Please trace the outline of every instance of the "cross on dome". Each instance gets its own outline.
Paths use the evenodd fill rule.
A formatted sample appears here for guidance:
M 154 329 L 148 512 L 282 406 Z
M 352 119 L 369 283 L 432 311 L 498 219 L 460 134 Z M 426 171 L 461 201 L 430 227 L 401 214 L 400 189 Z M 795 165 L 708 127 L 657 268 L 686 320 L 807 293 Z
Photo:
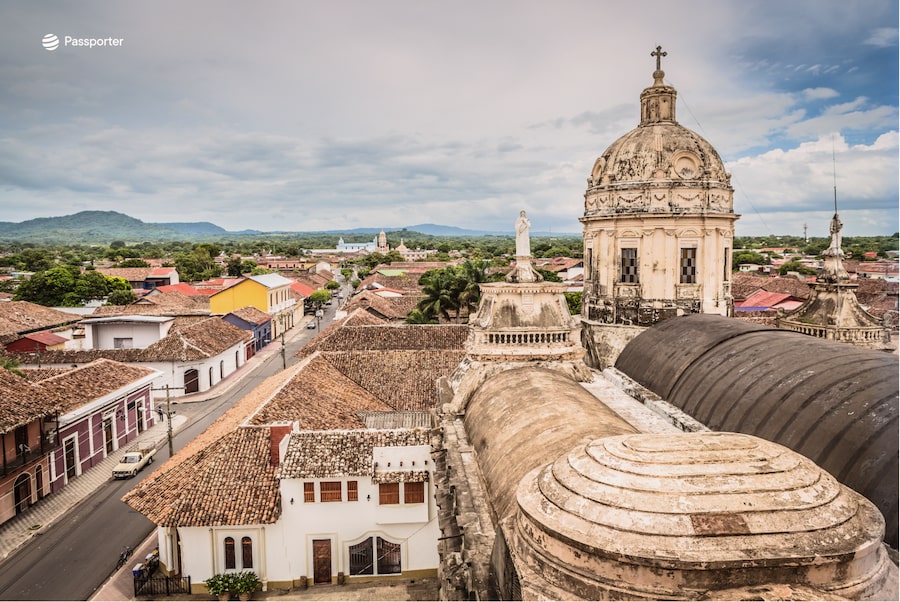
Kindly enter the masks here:
M 654 80 L 654 85 L 658 84 L 663 85 L 662 81 L 665 74 L 661 69 L 661 57 L 667 56 L 667 52 L 663 51 L 662 50 L 661 46 L 657 45 L 656 50 L 650 53 L 651 56 L 656 58 L 656 69 L 653 74 Z

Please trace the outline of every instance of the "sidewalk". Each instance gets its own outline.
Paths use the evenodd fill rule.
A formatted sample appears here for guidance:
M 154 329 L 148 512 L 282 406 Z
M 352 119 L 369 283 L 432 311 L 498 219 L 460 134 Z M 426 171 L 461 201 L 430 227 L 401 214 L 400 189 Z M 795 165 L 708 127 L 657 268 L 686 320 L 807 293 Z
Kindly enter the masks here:
M 122 450 L 118 450 L 96 465 L 73 479 L 59 491 L 49 495 L 12 519 L 0 525 L 0 564 L 33 537 L 40 535 L 54 522 L 104 484 L 110 480 L 113 467 L 119 462 Z M 167 424 L 157 424 L 141 433 L 140 437 L 129 443 L 128 448 L 140 441 L 153 443 L 153 447 L 157 448 L 167 441 Z M 173 432 L 182 427 L 187 420 L 184 416 L 175 415 L 172 419 Z

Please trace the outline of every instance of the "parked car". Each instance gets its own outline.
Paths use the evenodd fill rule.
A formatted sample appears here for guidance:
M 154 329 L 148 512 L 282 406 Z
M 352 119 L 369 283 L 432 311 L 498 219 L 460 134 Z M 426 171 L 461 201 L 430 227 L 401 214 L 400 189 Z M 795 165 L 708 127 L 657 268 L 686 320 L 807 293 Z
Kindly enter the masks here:
M 139 449 L 126 452 L 118 464 L 113 468 L 112 475 L 116 479 L 133 477 L 148 464 L 152 463 L 154 455 L 156 451 L 153 447 L 149 449 Z
M 316 329 L 317 326 L 315 321 L 311 321 L 307 323 L 306 328 L 309 329 Z

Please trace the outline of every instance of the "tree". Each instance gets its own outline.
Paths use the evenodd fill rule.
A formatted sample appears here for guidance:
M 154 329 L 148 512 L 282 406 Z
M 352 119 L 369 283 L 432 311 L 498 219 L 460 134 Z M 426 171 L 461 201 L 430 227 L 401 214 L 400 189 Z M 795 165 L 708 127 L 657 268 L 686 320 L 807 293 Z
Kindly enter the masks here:
M 309 301 L 314 304 L 317 308 L 321 308 L 321 306 L 331 300 L 331 295 L 327 290 L 320 289 L 313 292 L 309 297 Z
M 767 257 L 758 253 L 750 251 L 735 252 L 732 259 L 733 271 L 738 271 L 740 264 L 746 264 L 769 265 L 770 261 Z
M 74 268 L 60 266 L 33 274 L 31 278 L 21 283 L 17 289 L 14 300 L 21 301 L 27 301 L 46 306 L 65 306 L 64 299 L 75 287 L 75 281 L 78 271 Z
M 575 315 L 579 315 L 582 310 L 582 292 L 571 292 L 573 293 L 565 292 L 564 296 L 566 300 L 570 314 Z
M 114 291 L 122 291 L 116 298 L 120 300 L 126 298 L 122 295 L 127 293 L 134 294 L 129 283 L 125 279 L 107 277 L 96 271 L 79 272 L 78 268 L 67 266 L 59 266 L 49 270 L 37 273 L 19 285 L 14 298 L 46 306 L 78 307 L 89 301 L 105 299 Z
M 439 270 L 430 270 L 422 275 L 419 282 L 423 285 L 422 291 L 424 298 L 418 302 L 417 307 L 424 315 L 430 319 L 442 317 L 449 322 L 452 315 L 458 318 L 459 305 L 457 296 L 454 291 L 454 276 L 451 271 L 446 268 Z
M 229 277 L 240 277 L 243 273 L 243 262 L 239 256 L 235 256 L 228 259 L 226 263 L 226 272 Z
M 37 272 L 49 270 L 54 266 L 54 256 L 49 250 L 41 249 L 23 249 L 18 255 L 18 264 L 24 271 L 31 272 Z
M 438 322 L 424 313 L 418 309 L 414 309 L 406 316 L 405 322 L 411 324 L 437 324 Z
M 183 279 L 187 281 L 195 281 L 204 280 L 221 276 L 222 268 L 216 263 L 215 258 L 221 253 L 221 248 L 217 245 L 204 243 L 196 245 L 190 252 L 180 253 L 175 256 L 175 266 Z
M 802 275 L 816 275 L 816 270 L 809 268 L 796 261 L 792 261 L 786 263 L 779 267 L 778 271 L 779 275 L 785 275 L 789 272 L 796 272 Z
M 127 305 L 136 301 L 136 296 L 133 290 L 129 286 L 129 290 L 115 290 L 111 291 L 107 298 L 107 303 L 111 305 Z
M 325 284 L 325 288 L 330 291 L 335 290 L 340 288 L 340 284 L 336 281 L 335 280 L 331 280 Z
M 456 288 L 456 295 L 459 309 L 464 309 L 467 315 L 471 314 L 473 309 L 476 309 L 480 301 L 481 295 L 480 284 L 486 282 L 486 271 L 490 262 L 483 260 L 466 260 L 456 272 L 457 279 Z

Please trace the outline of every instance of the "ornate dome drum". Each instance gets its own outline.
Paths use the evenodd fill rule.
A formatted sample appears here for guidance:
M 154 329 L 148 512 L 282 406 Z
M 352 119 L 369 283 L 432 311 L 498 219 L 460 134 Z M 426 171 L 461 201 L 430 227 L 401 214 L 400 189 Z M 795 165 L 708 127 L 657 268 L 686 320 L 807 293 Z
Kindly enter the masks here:
M 667 54 L 658 47 L 651 55 L 656 57 L 657 67 L 653 74 L 654 82 L 640 96 L 641 118 L 638 126 L 612 143 L 593 165 L 586 187 L 583 222 L 584 228 L 585 286 L 584 296 L 585 340 L 590 362 L 598 368 L 611 364 L 603 358 L 611 350 L 609 340 L 597 341 L 598 329 L 591 326 L 609 324 L 646 327 L 671 317 L 693 313 L 732 314 L 733 306 L 730 290 L 731 253 L 734 230 L 733 188 L 720 155 L 706 139 L 675 122 L 677 90 L 664 83 L 659 59 Z

